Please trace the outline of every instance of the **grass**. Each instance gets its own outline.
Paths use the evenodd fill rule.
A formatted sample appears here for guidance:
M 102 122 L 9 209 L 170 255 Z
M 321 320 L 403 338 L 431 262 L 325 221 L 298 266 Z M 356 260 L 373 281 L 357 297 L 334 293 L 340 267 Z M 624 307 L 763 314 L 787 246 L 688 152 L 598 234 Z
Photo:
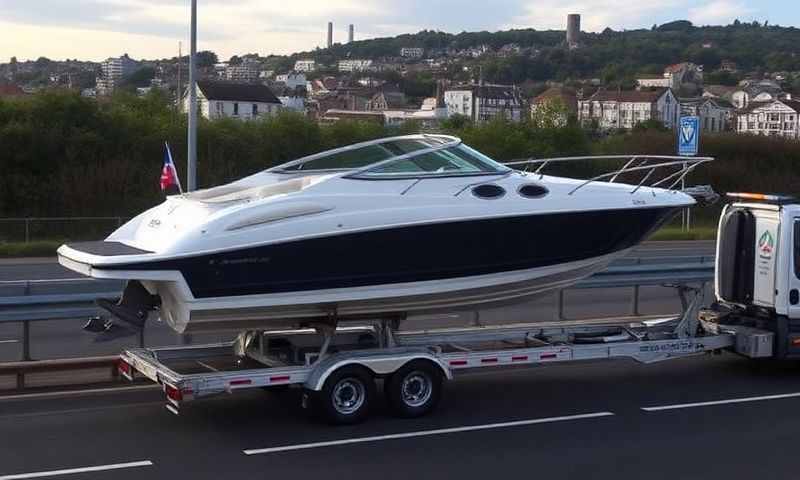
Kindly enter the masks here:
M 45 241 L 19 242 L 0 242 L 0 258 L 33 257 L 51 257 L 56 255 L 57 248 L 64 243 L 63 240 L 49 240 Z
M 695 227 L 688 231 L 684 231 L 680 226 L 667 226 L 657 231 L 650 239 L 654 241 L 669 241 L 692 240 L 716 240 L 716 226 L 703 226 Z

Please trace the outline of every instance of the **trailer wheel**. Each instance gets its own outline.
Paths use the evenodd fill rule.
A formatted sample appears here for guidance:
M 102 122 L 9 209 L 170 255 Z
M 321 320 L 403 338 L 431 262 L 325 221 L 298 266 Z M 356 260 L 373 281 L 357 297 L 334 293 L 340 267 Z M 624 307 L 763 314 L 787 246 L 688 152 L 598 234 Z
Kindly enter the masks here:
M 389 377 L 385 383 L 385 394 L 392 411 L 398 416 L 406 418 L 412 418 L 424 415 L 432 411 L 438 404 L 442 396 L 443 376 L 441 369 L 430 362 L 422 360 L 415 360 L 405 365 Z
M 375 384 L 371 373 L 362 366 L 350 365 L 341 368 L 331 374 L 325 382 L 321 391 L 313 393 L 314 410 L 324 420 L 333 424 L 354 424 L 364 421 L 369 414 L 372 402 L 375 397 Z

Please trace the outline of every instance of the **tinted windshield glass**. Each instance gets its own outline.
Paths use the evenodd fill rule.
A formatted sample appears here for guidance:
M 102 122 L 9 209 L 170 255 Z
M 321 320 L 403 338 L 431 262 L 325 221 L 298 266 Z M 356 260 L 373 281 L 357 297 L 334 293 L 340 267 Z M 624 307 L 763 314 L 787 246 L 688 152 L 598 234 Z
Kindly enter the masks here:
M 306 171 L 310 170 L 343 169 L 361 168 L 390 158 L 438 145 L 442 142 L 437 138 L 426 139 L 400 139 L 331 154 L 297 165 L 285 168 L 286 171 L 299 170 Z
M 431 152 L 381 165 L 362 173 L 365 176 L 376 176 L 433 175 L 497 173 L 508 171 L 507 168 L 474 150 L 464 145 Z

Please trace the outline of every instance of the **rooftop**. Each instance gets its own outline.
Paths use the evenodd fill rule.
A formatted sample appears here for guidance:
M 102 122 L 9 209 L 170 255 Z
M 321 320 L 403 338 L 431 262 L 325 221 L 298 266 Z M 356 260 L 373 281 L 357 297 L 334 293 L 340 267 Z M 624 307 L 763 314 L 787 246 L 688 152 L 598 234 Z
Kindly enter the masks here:
M 202 80 L 197 82 L 197 86 L 206 98 L 210 100 L 233 101 L 271 103 L 280 104 L 281 102 L 269 88 L 262 84 L 251 84 Z

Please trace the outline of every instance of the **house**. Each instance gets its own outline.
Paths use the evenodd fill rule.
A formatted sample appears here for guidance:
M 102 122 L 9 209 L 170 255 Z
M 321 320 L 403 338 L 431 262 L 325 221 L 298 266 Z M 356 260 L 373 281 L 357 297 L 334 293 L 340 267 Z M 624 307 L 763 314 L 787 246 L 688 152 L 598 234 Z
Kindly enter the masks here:
M 677 125 L 680 112 L 680 105 L 672 90 L 667 88 L 663 88 L 650 91 L 618 91 L 600 90 L 588 98 L 578 101 L 578 119 L 584 126 L 595 122 L 600 130 L 621 129 L 630 129 L 640 123 L 650 120 L 654 120 L 671 129 Z
M 406 95 L 395 86 L 393 87 L 383 88 L 373 96 L 367 104 L 366 109 L 375 111 L 394 110 L 404 109 L 407 105 Z
M 261 67 L 258 63 L 252 62 L 242 62 L 241 64 L 235 65 L 227 65 L 224 69 L 224 77 L 227 81 L 234 82 L 239 82 L 250 83 L 254 82 L 259 78 Z
M 380 112 L 357 111 L 336 109 L 330 109 L 320 116 L 320 122 L 325 123 L 335 123 L 339 121 L 359 121 L 376 123 L 382 125 L 384 124 L 385 119 L 384 115 Z
M 747 108 L 750 102 L 766 102 L 778 99 L 784 94 L 779 84 L 770 80 L 761 80 L 759 81 L 745 81 L 731 96 L 731 100 L 735 107 L 739 109 Z
M 666 87 L 674 90 L 678 90 L 685 84 L 692 83 L 701 84 L 703 79 L 703 66 L 688 62 L 677 63 L 666 67 L 663 74 L 664 78 L 668 79 L 669 83 Z
M 316 97 L 326 95 L 331 91 L 326 87 L 324 82 L 319 79 L 315 79 L 317 80 L 307 81 L 306 86 L 306 90 L 309 97 Z
M 451 87 L 444 92 L 444 101 L 449 116 L 456 115 L 463 115 L 469 117 L 475 122 L 483 122 L 498 118 L 504 118 L 517 122 L 521 120 L 523 107 L 519 93 L 513 85 L 482 84 L 470 84 Z
M 132 59 L 126 53 L 120 57 L 111 57 L 101 63 L 100 67 L 101 75 L 96 78 L 96 90 L 99 95 L 106 95 L 112 93 L 122 80 L 130 75 L 139 68 L 139 62 Z
M 699 117 L 700 125 L 702 131 L 712 133 L 722 132 L 730 129 L 732 116 L 734 110 L 732 104 L 724 100 L 705 97 L 697 98 L 681 98 L 680 102 L 681 116 L 695 116 Z
M 312 72 L 316 70 L 316 64 L 315 60 L 306 59 L 308 60 L 296 60 L 294 67 L 294 71 L 299 72 Z
M 273 116 L 279 113 L 282 108 L 282 103 L 268 87 L 262 84 L 249 84 L 230 82 L 201 80 L 197 82 L 198 92 L 198 112 L 204 117 L 211 120 L 223 118 L 236 118 L 246 120 L 255 119 L 265 116 Z M 184 95 L 184 109 L 188 111 L 188 95 Z
M 347 59 L 338 61 L 338 70 L 341 72 L 352 72 L 365 71 L 371 68 L 373 61 L 370 59 Z
M 298 87 L 306 88 L 307 82 L 305 74 L 300 72 L 289 72 L 289 73 L 277 75 L 275 78 L 275 82 L 281 82 L 287 87 L 294 90 Z
M 636 79 L 638 87 L 653 88 L 669 88 L 671 84 L 671 78 L 663 75 L 641 75 Z
M 732 103 L 732 95 L 739 89 L 733 86 L 719 85 L 705 85 L 704 87 L 702 96 L 709 98 L 721 99 L 726 101 Z
M 723 71 L 730 72 L 734 72 L 738 71 L 738 66 L 735 61 L 725 59 L 721 61 L 720 70 Z
M 5 84 L 0 84 L 0 98 L 6 99 L 16 97 L 21 97 L 27 94 L 17 85 L 8 83 L 3 83 Z
M 404 58 L 415 59 L 423 58 L 422 57 L 424 53 L 424 49 L 415 47 L 403 47 L 400 51 L 400 56 Z
M 383 110 L 386 126 L 399 126 L 409 121 L 419 122 L 422 128 L 435 128 L 444 120 L 448 118 L 448 111 L 444 101 L 442 86 L 441 81 L 437 86 L 437 96 L 424 99 L 421 107 L 417 110 Z
M 574 89 L 562 87 L 552 87 L 532 99 L 530 108 L 531 118 L 536 119 L 536 112 L 548 106 L 564 109 L 556 123 L 560 126 L 564 126 L 568 123 L 569 116 L 573 116 L 577 114 L 577 97 Z
M 737 112 L 736 129 L 737 133 L 742 133 L 784 137 L 795 139 L 800 138 L 800 118 L 800 101 L 785 99 L 786 100 L 756 101 L 751 101 L 748 106 Z

